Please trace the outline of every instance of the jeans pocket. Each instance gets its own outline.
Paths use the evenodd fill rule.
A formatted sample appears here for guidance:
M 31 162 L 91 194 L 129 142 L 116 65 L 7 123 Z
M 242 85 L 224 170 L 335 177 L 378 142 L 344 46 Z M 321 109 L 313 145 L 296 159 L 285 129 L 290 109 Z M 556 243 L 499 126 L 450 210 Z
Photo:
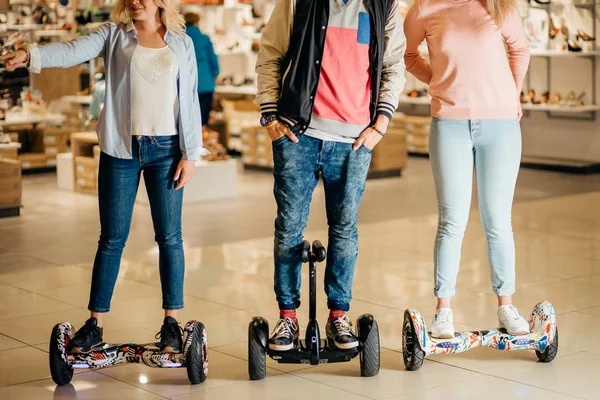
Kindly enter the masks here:
M 367 146 L 363 144 L 359 149 L 359 150 L 362 149 L 370 154 L 374 151 L 373 150 L 368 148 Z
M 174 135 L 170 136 L 156 136 L 152 138 L 151 142 L 157 147 L 163 149 L 171 149 L 179 146 L 179 139 L 178 135 Z
M 276 145 L 281 143 L 285 141 L 287 137 L 287 135 L 283 135 L 283 136 L 273 141 L 272 140 L 272 145 Z

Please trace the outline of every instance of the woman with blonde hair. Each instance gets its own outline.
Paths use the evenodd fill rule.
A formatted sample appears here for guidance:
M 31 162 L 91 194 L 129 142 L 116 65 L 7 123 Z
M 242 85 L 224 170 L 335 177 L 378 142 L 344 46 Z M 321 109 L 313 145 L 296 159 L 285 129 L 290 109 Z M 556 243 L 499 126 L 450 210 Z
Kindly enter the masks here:
M 202 146 L 201 119 L 197 90 L 197 70 L 193 44 L 185 34 L 184 21 L 178 10 L 179 0 L 118 0 L 112 15 L 114 23 L 107 23 L 89 34 L 72 41 L 37 47 L 31 46 L 0 57 L 8 70 L 24 66 L 37 73 L 43 68 L 73 66 L 98 57 L 104 58 L 106 73 L 105 105 L 100 116 L 97 130 L 101 152 L 98 182 L 98 191 L 101 232 L 93 269 L 89 307 L 92 315 L 70 341 L 69 350 L 73 352 L 86 352 L 103 341 L 103 314 L 108 312 L 119 269 L 123 249 L 129 233 L 133 210 L 141 174 L 143 173 L 149 199 L 156 240 L 159 248 L 159 268 L 165 317 L 160 332 L 161 351 L 176 352 L 182 348 L 182 336 L 177 320 L 178 310 L 183 308 L 184 255 L 181 228 L 183 188 L 192 177 L 196 160 L 207 152 Z
M 512 203 L 521 157 L 521 135 L 519 123 L 521 112 L 519 97 L 529 62 L 529 48 L 515 0 L 417 0 L 407 14 L 404 25 L 407 42 L 405 61 L 407 70 L 420 80 L 429 85 L 429 92 L 432 98 L 431 115 L 430 157 L 437 191 L 439 216 L 434 255 L 435 273 L 434 295 L 439 299 L 431 331 L 434 337 L 447 338 L 454 336 L 454 329 L 450 298 L 454 296 L 463 236 L 468 221 L 472 191 L 473 169 L 476 175 L 480 213 L 487 240 L 492 286 L 498 298 L 497 314 L 500 327 L 515 335 L 527 333 L 529 328 L 527 322 L 512 304 L 512 295 L 515 290 L 515 253 L 511 219 Z M 424 39 L 427 43 L 430 62 L 422 58 L 418 49 Z

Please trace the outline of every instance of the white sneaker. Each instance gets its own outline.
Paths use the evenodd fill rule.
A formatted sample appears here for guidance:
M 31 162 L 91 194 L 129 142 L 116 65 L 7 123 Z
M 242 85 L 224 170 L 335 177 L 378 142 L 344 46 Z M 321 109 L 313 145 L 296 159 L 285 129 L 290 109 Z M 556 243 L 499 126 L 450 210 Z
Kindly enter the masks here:
M 499 307 L 497 312 L 499 323 L 499 327 L 507 330 L 509 334 L 514 335 L 524 335 L 530 333 L 528 322 L 524 319 L 520 313 L 517 308 L 512 305 L 505 305 Z
M 431 336 L 435 338 L 441 338 L 446 339 L 453 338 L 455 330 L 453 323 L 453 316 L 451 308 L 441 308 L 436 311 L 431 328 Z

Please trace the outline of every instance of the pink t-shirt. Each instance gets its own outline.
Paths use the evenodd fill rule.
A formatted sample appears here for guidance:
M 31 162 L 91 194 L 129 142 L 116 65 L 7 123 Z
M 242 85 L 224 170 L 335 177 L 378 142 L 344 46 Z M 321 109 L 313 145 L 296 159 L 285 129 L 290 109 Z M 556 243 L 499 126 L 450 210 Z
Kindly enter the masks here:
M 406 16 L 404 26 L 407 43 L 405 61 L 407 70 L 420 80 L 429 85 L 429 92 L 432 98 L 431 113 L 433 117 L 456 119 L 500 119 L 517 117 L 519 102 L 514 76 L 522 77 L 526 74 L 530 58 L 527 38 L 524 32 L 520 15 L 516 9 L 506 18 L 501 27 L 497 26 L 489 13 L 484 0 L 417 0 Z M 430 62 L 421 57 L 418 47 L 426 38 Z

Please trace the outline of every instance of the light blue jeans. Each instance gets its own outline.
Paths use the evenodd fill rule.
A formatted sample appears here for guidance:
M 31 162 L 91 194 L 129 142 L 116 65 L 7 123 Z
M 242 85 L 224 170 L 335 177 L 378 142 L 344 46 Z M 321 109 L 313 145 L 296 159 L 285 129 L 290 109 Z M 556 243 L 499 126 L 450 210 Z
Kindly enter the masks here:
M 435 280 L 434 295 L 439 298 L 449 298 L 455 294 L 462 242 L 469 215 L 472 193 L 473 169 L 476 175 L 480 215 L 486 238 L 492 285 L 497 296 L 511 296 L 515 289 L 515 251 L 511 220 L 512 205 L 521 156 L 521 134 L 519 122 L 515 119 L 462 120 L 432 118 L 430 144 L 430 158 L 437 191 L 439 218 L 434 252 Z

